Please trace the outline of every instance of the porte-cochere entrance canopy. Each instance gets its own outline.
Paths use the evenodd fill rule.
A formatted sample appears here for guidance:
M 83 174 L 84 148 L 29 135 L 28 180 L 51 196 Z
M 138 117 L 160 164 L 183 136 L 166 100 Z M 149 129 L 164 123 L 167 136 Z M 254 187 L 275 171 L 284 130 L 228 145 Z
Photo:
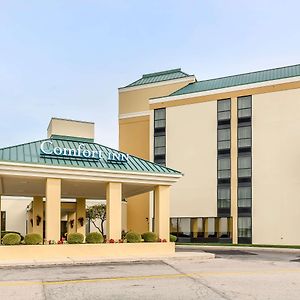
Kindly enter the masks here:
M 83 206 L 82 202 L 86 199 L 107 199 L 107 235 L 109 239 L 119 239 L 121 235 L 121 201 L 126 198 L 150 191 L 155 191 L 155 230 L 161 239 L 169 239 L 169 187 L 183 175 L 179 172 L 172 169 L 101 145 L 88 138 L 54 135 L 50 138 L 0 149 L 0 195 L 34 197 L 33 205 L 39 206 L 44 196 L 46 200 L 45 220 L 46 240 L 60 240 L 60 207 L 61 198 L 75 198 Z M 81 217 L 85 218 L 84 212 Z

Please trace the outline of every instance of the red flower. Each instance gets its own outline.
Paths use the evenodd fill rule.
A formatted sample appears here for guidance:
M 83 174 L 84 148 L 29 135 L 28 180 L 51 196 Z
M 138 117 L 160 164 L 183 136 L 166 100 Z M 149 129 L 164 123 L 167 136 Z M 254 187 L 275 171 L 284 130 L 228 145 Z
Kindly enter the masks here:
M 110 238 L 109 243 L 115 243 L 114 239 L 111 239 Z
M 162 242 L 167 242 L 167 240 L 165 239 L 163 239 Z

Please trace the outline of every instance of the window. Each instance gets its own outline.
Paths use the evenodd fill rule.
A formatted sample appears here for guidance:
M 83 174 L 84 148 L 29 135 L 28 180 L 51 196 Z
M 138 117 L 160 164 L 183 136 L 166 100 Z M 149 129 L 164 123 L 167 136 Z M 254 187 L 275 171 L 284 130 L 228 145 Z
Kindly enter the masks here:
M 251 217 L 239 217 L 238 220 L 238 237 L 245 238 L 251 238 L 252 234 L 252 230 Z
M 251 186 L 239 186 L 238 189 L 238 207 L 251 207 L 252 191 Z
M 230 216 L 231 196 L 230 188 L 231 166 L 230 150 L 231 146 L 231 127 L 230 123 L 231 115 L 231 98 L 227 99 L 219 100 L 217 102 L 217 163 L 217 176 L 218 180 L 217 193 L 217 200 L 218 216 Z
M 252 143 L 252 96 L 246 96 L 242 97 L 238 97 L 238 171 L 238 231 L 239 243 L 251 243 L 252 237 L 252 183 Z
M 218 129 L 218 150 L 229 149 L 230 149 L 230 136 L 231 136 L 230 132 L 230 128 L 231 127 L 227 128 Z
M 178 230 L 177 226 L 178 226 L 177 222 L 177 218 L 170 218 L 170 233 L 176 236 L 177 236 L 177 232 Z
M 191 219 L 189 218 L 178 218 L 178 236 L 181 237 L 191 237 Z
M 1 231 L 6 231 L 6 213 L 5 211 L 1 211 Z
M 154 162 L 160 164 L 165 165 L 166 161 L 166 110 L 167 109 L 163 108 L 162 109 L 158 109 L 154 110 Z
M 230 198 L 231 193 L 230 189 L 230 185 L 224 186 L 220 186 L 219 184 L 218 189 L 218 208 L 230 208 Z
M 247 118 L 251 117 L 251 108 L 252 104 L 251 103 L 252 101 L 252 97 L 250 96 L 245 96 L 243 97 L 238 97 L 238 118 Z
M 164 129 L 166 125 L 166 113 L 165 109 L 158 109 L 154 110 L 154 125 L 155 129 Z
M 239 148 L 246 147 L 251 147 L 252 142 L 251 139 L 252 134 L 251 129 L 252 131 L 251 126 L 242 126 L 238 127 L 238 146 Z
M 238 177 L 251 177 L 251 156 L 239 156 L 238 159 Z
M 231 163 L 230 157 L 220 157 L 222 158 L 218 158 L 218 179 L 229 178 L 230 178 L 231 172 Z
M 230 99 L 223 99 L 225 100 L 220 100 L 217 102 L 218 108 L 217 106 L 218 114 L 218 121 L 229 120 L 230 120 L 231 114 L 231 106 Z

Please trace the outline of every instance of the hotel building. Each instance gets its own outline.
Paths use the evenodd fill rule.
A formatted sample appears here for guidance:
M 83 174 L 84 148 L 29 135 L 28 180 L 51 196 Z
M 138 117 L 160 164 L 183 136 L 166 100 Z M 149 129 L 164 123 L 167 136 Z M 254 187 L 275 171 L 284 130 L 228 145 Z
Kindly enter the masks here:
M 171 189 L 170 223 L 171 233 L 177 235 L 179 241 L 194 242 L 219 242 L 300 245 L 300 174 L 298 167 L 300 160 L 300 65 L 296 65 L 206 80 L 201 80 L 178 69 L 144 75 L 133 83 L 119 89 L 119 150 L 181 171 L 185 175 Z M 127 199 L 127 228 L 141 232 L 153 228 L 155 196 L 150 192 Z

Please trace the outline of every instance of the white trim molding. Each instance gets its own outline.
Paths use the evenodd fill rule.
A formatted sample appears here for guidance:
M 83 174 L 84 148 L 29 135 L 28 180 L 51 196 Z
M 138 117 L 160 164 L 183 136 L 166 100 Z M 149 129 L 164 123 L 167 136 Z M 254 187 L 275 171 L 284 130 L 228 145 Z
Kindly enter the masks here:
M 138 117 L 146 116 L 150 116 L 150 110 L 147 111 L 135 112 L 130 113 L 122 114 L 119 115 L 119 119 L 124 119 Z
M 55 166 L 14 163 L 8 162 L 0 162 L 0 176 L 20 176 L 44 178 L 55 178 L 77 180 L 97 181 L 108 182 L 137 183 L 136 184 L 165 185 L 171 185 L 179 180 L 183 175 L 177 173 L 173 174 L 148 173 L 129 171 L 113 171 L 104 169 L 82 168 L 77 167 L 75 168 Z
M 183 77 L 181 78 L 168 80 L 162 81 L 146 84 L 139 85 L 135 86 L 124 87 L 118 88 L 119 92 L 119 93 L 124 92 L 131 91 L 148 88 L 166 85 L 179 83 L 189 81 L 195 82 L 196 81 L 196 77 L 194 75 L 190 75 L 190 76 Z
M 225 88 L 209 90 L 201 92 L 196 92 L 173 96 L 169 96 L 157 98 L 153 98 L 149 99 L 149 104 L 154 104 L 180 100 L 194 98 L 198 97 L 224 93 L 228 92 L 232 92 L 242 90 L 267 86 L 277 85 L 287 83 L 291 83 L 295 82 L 300 81 L 300 76 L 296 76 L 296 77 L 287 78 L 275 80 L 266 81 L 257 83 L 241 85 Z

